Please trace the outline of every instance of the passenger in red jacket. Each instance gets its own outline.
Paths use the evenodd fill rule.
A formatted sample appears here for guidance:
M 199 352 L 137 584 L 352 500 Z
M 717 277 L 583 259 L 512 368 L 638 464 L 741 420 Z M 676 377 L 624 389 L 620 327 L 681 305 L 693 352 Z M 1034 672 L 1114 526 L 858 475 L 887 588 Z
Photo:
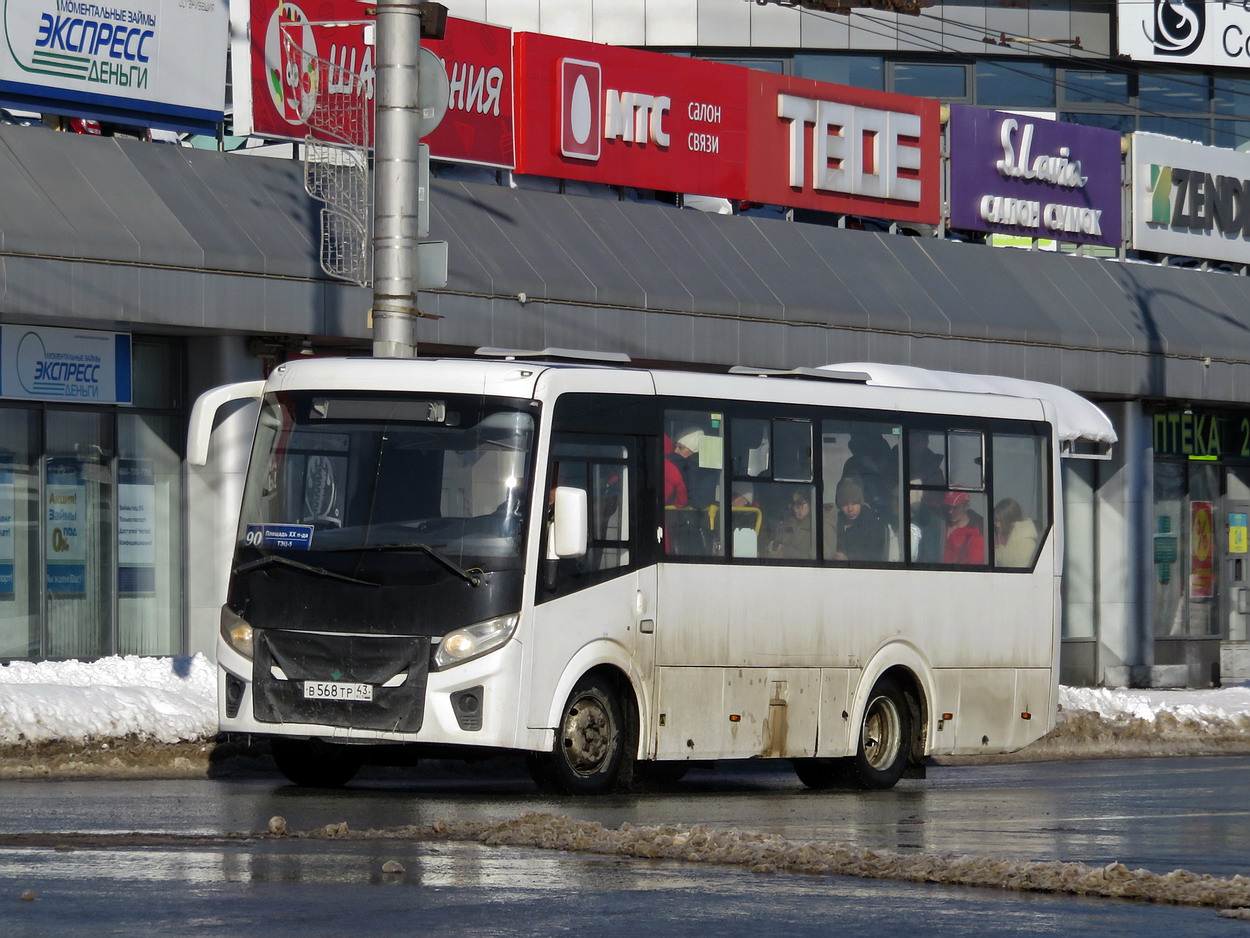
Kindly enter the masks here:
M 674 444 L 668 435 L 664 433 L 663 440 L 665 456 L 664 463 L 664 502 L 666 506 L 683 507 L 687 504 L 688 496 L 687 489 L 681 469 L 677 464 Z
M 984 564 L 986 555 L 985 546 L 984 519 L 970 508 L 970 496 L 965 492 L 948 492 L 945 497 L 949 521 L 943 559 L 945 564 L 979 565 Z

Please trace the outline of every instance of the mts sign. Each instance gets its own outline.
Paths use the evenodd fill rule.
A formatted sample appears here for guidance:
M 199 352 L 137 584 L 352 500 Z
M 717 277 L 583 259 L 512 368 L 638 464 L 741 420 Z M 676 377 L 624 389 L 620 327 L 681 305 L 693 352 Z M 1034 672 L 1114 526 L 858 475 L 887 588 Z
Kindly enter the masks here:
M 939 133 L 938 102 L 774 75 L 746 68 L 534 34 L 516 35 L 518 172 L 901 220 L 936 223 L 939 219 Z
M 746 144 L 745 69 L 655 53 L 651 53 L 522 32 L 515 37 L 514 64 L 517 71 L 517 168 L 521 173 L 734 198 L 742 198 Z

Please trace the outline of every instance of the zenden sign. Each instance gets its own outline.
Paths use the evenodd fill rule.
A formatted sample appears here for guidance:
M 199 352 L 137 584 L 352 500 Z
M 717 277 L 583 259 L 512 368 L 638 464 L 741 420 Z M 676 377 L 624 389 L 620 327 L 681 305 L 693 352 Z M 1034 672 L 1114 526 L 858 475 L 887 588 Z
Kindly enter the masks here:
M 1132 191 L 1132 248 L 1170 255 L 1183 255 L 1242 264 L 1250 262 L 1250 155 L 1227 149 L 1208 147 L 1168 137 L 1139 132 L 1131 135 Z
M 130 336 L 125 334 L 5 325 L 0 327 L 0 397 L 33 400 L 83 402 L 102 404 L 128 404 L 132 403 L 131 350 Z

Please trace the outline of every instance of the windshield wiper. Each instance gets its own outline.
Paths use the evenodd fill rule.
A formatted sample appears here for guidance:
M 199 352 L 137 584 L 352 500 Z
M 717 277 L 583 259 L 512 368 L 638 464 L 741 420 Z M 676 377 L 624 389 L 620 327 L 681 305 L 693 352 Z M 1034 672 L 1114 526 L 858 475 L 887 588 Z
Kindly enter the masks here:
M 277 554 L 269 554 L 248 562 L 237 564 L 234 569 L 234 574 L 241 574 L 273 564 L 284 565 L 320 576 L 341 580 L 347 582 L 375 587 L 381 585 L 375 582 L 328 570 L 324 568 L 308 564 Z
M 424 553 L 448 570 L 461 578 L 471 586 L 476 587 L 481 586 L 484 581 L 484 572 L 479 568 L 464 569 L 447 556 L 433 547 L 423 542 L 398 542 L 392 543 L 364 545 L 358 549 L 365 551 L 418 550 Z

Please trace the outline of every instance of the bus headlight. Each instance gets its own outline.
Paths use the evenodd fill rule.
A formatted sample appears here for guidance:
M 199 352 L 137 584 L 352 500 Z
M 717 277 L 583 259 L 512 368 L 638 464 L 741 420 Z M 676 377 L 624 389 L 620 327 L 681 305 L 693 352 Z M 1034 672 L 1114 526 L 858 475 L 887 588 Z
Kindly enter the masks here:
M 515 630 L 519 615 L 514 614 L 495 618 L 454 630 L 443 637 L 434 654 L 433 661 L 436 669 L 444 669 L 479 656 L 495 649 L 507 642 Z
M 220 632 L 227 645 L 250 660 L 253 656 L 253 627 L 247 622 L 223 604 L 220 617 Z

